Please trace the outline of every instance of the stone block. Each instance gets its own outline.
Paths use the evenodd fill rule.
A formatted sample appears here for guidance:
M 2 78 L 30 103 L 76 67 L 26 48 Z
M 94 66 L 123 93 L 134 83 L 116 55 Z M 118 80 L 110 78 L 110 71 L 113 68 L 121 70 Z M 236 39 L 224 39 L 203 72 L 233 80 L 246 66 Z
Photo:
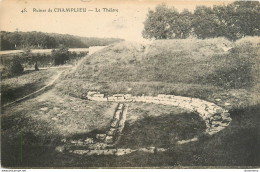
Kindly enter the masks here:
M 106 136 L 106 134 L 96 134 L 96 138 L 100 140 L 104 140 Z
M 212 125 L 212 126 L 217 127 L 215 126 L 220 126 L 221 124 L 221 122 L 217 121 L 211 121 Z
M 85 144 L 92 144 L 93 142 L 93 138 L 86 138 L 84 141 Z
M 121 119 L 118 124 L 119 127 L 124 126 L 125 120 Z
M 118 125 L 118 120 L 116 119 L 114 119 L 111 124 L 111 127 L 116 128 Z
M 104 94 L 102 94 L 96 93 L 98 94 L 93 94 L 92 97 L 104 98 Z
M 130 94 L 125 94 L 124 97 L 126 99 L 132 98 L 132 95 Z
M 77 144 L 78 141 L 76 140 L 71 140 L 70 143 L 75 144 Z
M 216 121 L 221 121 L 222 119 L 221 115 L 220 114 L 216 114 L 213 116 L 213 120 Z
M 113 136 L 106 136 L 105 141 L 106 143 L 111 144 L 113 143 Z
M 157 97 L 160 98 L 165 98 L 166 95 L 164 94 L 158 94 Z
M 111 95 L 114 97 L 124 97 L 124 94 L 113 94 L 115 95 Z
M 87 94 L 87 96 L 93 96 L 95 94 L 99 94 L 99 92 L 91 91 L 90 90 Z
M 110 129 L 107 134 L 109 136 L 113 136 L 115 133 L 116 129 L 114 128 L 110 128 Z
M 122 155 L 128 154 L 133 152 L 134 151 L 136 150 L 126 149 L 118 149 L 115 153 L 115 155 L 119 156 Z
M 220 115 L 224 118 L 230 118 L 230 114 L 227 112 L 225 112 Z
M 117 97 L 117 101 L 124 101 L 125 99 L 123 96 L 121 97 Z
M 122 113 L 121 110 L 117 110 L 115 113 L 115 114 L 114 118 L 118 120 L 119 120 L 120 117 Z
M 95 97 L 89 97 L 90 100 L 97 101 L 108 101 L 108 99 L 107 98 Z
M 120 103 L 117 108 L 119 110 L 123 109 L 124 106 L 125 105 Z
M 222 108 L 218 107 L 215 108 L 216 113 L 221 113 L 219 114 L 223 113 L 224 110 Z
M 223 118 L 222 123 L 229 123 L 233 120 L 231 118 Z
M 48 109 L 48 107 L 44 107 L 39 109 L 42 111 L 47 111 Z
M 78 140 L 77 145 L 83 145 L 83 140 Z
M 110 101 L 117 101 L 117 98 L 115 97 L 108 97 L 107 100 Z

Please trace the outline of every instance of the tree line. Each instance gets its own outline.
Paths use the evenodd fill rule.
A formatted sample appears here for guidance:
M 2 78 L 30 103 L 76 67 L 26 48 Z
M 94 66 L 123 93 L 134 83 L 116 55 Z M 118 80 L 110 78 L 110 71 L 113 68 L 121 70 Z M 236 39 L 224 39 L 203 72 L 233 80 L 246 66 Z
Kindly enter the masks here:
M 43 49 L 49 49 L 58 48 L 62 46 L 64 46 L 70 48 L 87 48 L 91 46 L 100 46 L 107 45 L 112 43 L 121 41 L 121 39 L 111 38 L 91 38 L 75 36 L 66 34 L 47 33 L 32 31 L 34 32 L 19 32 L 21 31 L 11 32 L 1 31 L 1 50 L 7 50 L 24 49 L 28 49 L 28 48 L 32 49 L 36 48 Z
M 260 36 L 260 1 L 236 1 L 232 3 L 227 5 L 220 5 L 211 7 L 201 6 L 197 6 L 195 10 L 191 12 L 185 8 L 182 12 L 178 12 L 174 7 L 168 7 L 164 4 L 159 5 L 153 10 L 149 10 L 146 19 L 144 23 L 144 29 L 142 33 L 144 38 L 167 39 L 184 39 L 190 37 L 190 36 L 199 38 L 201 39 L 219 37 L 225 37 L 230 40 L 236 40 L 245 36 Z
M 22 74 L 24 70 L 24 67 L 30 68 L 34 66 L 34 68 L 37 72 L 39 69 L 39 67 L 45 67 L 61 65 L 66 64 L 72 64 L 79 60 L 81 58 L 87 55 L 89 53 L 86 51 L 78 52 L 72 51 L 72 52 L 66 47 L 63 46 L 57 49 L 52 49 L 51 54 L 41 53 L 32 53 L 30 49 L 27 49 L 23 51 L 25 52 L 14 54 L 16 55 L 8 56 L 6 57 L 1 59 L 1 77 L 4 78 L 12 77 L 18 75 Z

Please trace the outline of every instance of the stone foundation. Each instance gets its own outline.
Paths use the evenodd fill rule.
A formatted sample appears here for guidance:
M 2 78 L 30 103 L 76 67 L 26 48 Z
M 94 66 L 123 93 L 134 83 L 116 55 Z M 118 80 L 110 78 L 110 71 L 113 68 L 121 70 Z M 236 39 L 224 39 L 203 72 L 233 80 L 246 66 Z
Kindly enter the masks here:
M 205 132 L 208 134 L 212 135 L 222 130 L 229 125 L 229 124 L 232 120 L 228 111 L 220 107 L 213 103 L 203 100 L 196 98 L 185 97 L 179 96 L 160 94 L 159 95 L 155 97 L 147 96 L 133 96 L 130 94 L 117 94 L 110 96 L 105 97 L 105 95 L 98 92 L 89 92 L 85 98 L 95 101 L 100 101 L 123 102 L 141 102 L 168 105 L 176 106 L 187 109 L 192 112 L 196 112 L 205 122 L 207 127 Z
M 118 94 L 110 96 L 105 97 L 105 95 L 98 92 L 91 91 L 86 94 L 83 94 L 83 97 L 93 101 L 106 101 L 119 102 L 114 114 L 110 127 L 106 134 L 105 133 L 95 135 L 98 142 L 94 143 L 93 138 L 86 138 L 85 140 L 71 141 L 70 144 L 78 146 L 86 146 L 86 149 L 82 150 L 69 150 L 70 153 L 89 155 L 116 155 L 118 156 L 128 154 L 133 152 L 140 151 L 151 153 L 163 152 L 168 149 L 151 147 L 147 148 L 131 149 L 114 149 L 121 136 L 125 123 L 127 111 L 127 105 L 123 104 L 125 102 L 139 102 L 160 104 L 167 105 L 177 106 L 188 110 L 196 113 L 205 121 L 206 127 L 205 133 L 211 135 L 215 134 L 223 129 L 229 125 L 232 120 L 228 111 L 220 107 L 213 103 L 203 100 L 196 98 L 185 97 L 179 96 L 160 94 L 156 97 L 146 96 L 133 96 L 130 94 Z M 195 141 L 198 141 L 199 138 L 195 137 L 191 139 L 178 141 L 177 144 L 184 144 Z M 57 147 L 57 151 L 64 150 L 59 147 Z

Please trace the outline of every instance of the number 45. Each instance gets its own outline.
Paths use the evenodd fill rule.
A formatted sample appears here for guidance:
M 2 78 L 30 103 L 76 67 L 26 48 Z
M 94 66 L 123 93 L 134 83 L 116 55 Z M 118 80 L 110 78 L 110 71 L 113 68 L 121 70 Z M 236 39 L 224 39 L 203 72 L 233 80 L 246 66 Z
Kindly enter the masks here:
M 26 8 L 25 8 L 20 12 L 24 13 L 22 12 L 27 12 Z

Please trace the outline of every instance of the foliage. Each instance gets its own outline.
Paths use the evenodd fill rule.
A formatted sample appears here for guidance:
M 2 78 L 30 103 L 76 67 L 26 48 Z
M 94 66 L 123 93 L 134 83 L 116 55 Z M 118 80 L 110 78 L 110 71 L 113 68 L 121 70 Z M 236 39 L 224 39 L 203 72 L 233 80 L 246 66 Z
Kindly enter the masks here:
M 21 59 L 19 56 L 15 56 L 13 60 L 8 65 L 4 67 L 2 74 L 3 75 L 2 77 L 8 76 L 10 77 L 22 74 L 24 70 L 24 67 L 22 66 Z
M 66 63 L 69 59 L 69 52 L 67 47 L 62 46 L 62 47 L 57 50 L 53 49 L 52 51 L 52 55 L 54 60 L 54 65 L 61 65 Z
M 63 45 L 64 46 L 71 48 L 87 48 L 91 46 L 101 46 L 110 44 L 116 42 L 121 41 L 121 39 L 109 38 L 89 38 L 70 35 L 66 34 L 61 34 L 47 33 L 32 31 L 34 32 L 19 32 L 21 31 L 11 32 L 1 31 L 1 50 L 25 49 L 27 48 L 50 49 L 57 48 Z
M 177 13 L 176 9 L 172 8 L 167 8 L 165 4 L 163 4 L 156 7 L 155 11 L 150 10 L 148 16 L 149 16 L 145 22 L 145 30 L 143 33 L 144 37 L 149 38 L 153 37 L 157 39 L 162 39 L 171 38 L 173 34 L 174 25 L 175 24 L 170 21 L 170 18 L 178 17 L 178 13 Z
M 39 68 L 44 67 L 49 67 L 55 65 L 55 62 L 54 57 L 52 54 L 40 53 L 32 53 L 30 49 L 26 49 L 23 53 L 9 56 L 2 57 L 2 67 L 1 69 L 2 79 L 14 76 L 10 71 L 12 64 L 20 62 L 19 63 L 25 68 L 30 68 L 34 67 L 36 71 L 38 67 Z M 65 62 L 60 64 L 62 64 L 66 63 L 67 64 L 73 64 L 78 60 L 88 54 L 89 53 L 85 51 L 81 52 L 69 51 L 65 61 L 62 58 L 64 57 L 59 57 L 61 58 L 60 60 Z M 61 52 L 59 50 L 56 54 L 56 55 Z
M 209 37 L 211 38 L 216 36 L 220 36 L 221 35 L 217 35 L 218 27 L 216 20 L 217 20 L 214 13 L 213 12 L 210 7 L 200 6 L 198 6 L 195 10 L 193 16 L 194 14 L 194 17 L 193 22 L 192 20 L 194 30 L 194 34 L 199 38 L 205 39 L 205 38 Z
M 190 32 L 191 32 L 191 24 L 190 20 L 189 20 L 192 14 L 187 10 L 185 10 L 181 13 L 179 14 L 177 10 L 174 8 L 169 8 L 164 4 L 163 4 L 156 7 L 155 11 L 149 10 L 147 19 L 144 23 L 144 27 L 143 36 L 146 38 L 164 39 L 171 38 L 186 38 L 188 37 Z
M 168 7 L 164 4 L 158 6 L 153 10 L 149 10 L 147 17 L 144 23 L 143 37 L 147 38 L 164 39 L 180 38 L 182 39 L 186 38 L 190 36 L 195 36 L 202 39 L 208 38 L 221 37 L 225 37 L 231 40 L 236 40 L 243 37 L 248 36 L 253 36 L 260 35 L 260 2 L 256 1 L 236 1 L 226 6 L 217 6 L 211 7 L 201 6 L 197 6 L 193 13 L 186 10 L 180 13 L 176 10 Z

